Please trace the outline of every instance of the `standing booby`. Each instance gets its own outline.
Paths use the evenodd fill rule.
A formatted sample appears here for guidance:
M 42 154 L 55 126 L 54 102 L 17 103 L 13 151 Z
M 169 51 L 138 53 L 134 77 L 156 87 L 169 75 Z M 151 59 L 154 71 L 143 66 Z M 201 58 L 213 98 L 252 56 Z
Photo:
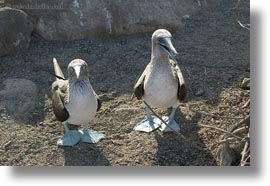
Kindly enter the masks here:
M 60 146 L 72 146 L 76 144 L 80 141 L 88 143 L 95 143 L 106 136 L 102 135 L 99 132 L 88 130 L 88 124 L 94 117 L 96 113 L 101 107 L 101 103 L 98 97 L 92 87 L 89 80 L 89 75 L 88 66 L 86 62 L 80 59 L 75 59 L 69 63 L 68 68 L 68 78 L 69 79 L 65 80 L 64 76 L 55 58 L 53 60 L 54 68 L 56 79 L 52 84 L 51 88 L 52 96 L 52 105 L 54 113 L 56 117 L 59 121 L 63 122 L 65 130 L 64 136 L 59 139 L 57 143 Z M 70 130 L 78 127 L 83 124 L 84 126 L 82 130 Z
M 151 60 L 138 80 L 134 87 L 134 95 L 139 99 L 143 98 L 151 107 L 161 108 L 163 109 L 172 107 L 172 111 L 169 117 L 162 116 L 162 119 L 176 131 L 180 133 L 180 126 L 175 122 L 174 117 L 176 109 L 179 105 L 179 101 L 183 101 L 187 93 L 187 91 L 182 73 L 180 68 L 176 61 L 175 56 L 177 52 L 172 44 L 171 39 L 171 33 L 164 29 L 158 29 L 153 33 L 152 38 L 152 49 Z M 146 110 L 147 118 L 142 121 L 135 126 L 134 129 L 139 131 L 150 132 L 158 128 L 164 132 L 173 131 L 163 123 L 158 118 L 151 116 L 148 106 L 145 107 Z

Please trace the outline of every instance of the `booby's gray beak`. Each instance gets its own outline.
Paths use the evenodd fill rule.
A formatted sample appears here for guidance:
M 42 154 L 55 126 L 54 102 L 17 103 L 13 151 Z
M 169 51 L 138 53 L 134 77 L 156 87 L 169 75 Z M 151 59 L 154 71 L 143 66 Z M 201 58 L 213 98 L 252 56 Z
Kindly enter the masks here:
M 79 79 L 80 76 L 81 66 L 74 66 L 74 68 L 77 79 Z
M 176 62 L 176 58 L 174 57 L 178 54 L 177 52 L 172 44 L 171 39 L 170 37 L 163 37 L 165 38 L 160 38 L 159 41 L 159 43 L 158 43 L 164 51 L 164 52 L 168 54 L 168 55 L 172 60 Z

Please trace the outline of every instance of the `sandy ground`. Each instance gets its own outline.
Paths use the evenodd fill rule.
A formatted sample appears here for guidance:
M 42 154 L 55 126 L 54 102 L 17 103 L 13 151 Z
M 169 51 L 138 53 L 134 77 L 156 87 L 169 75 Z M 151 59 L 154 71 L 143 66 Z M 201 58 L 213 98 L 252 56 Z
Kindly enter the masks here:
M 227 129 L 240 119 L 214 118 L 192 112 L 191 109 L 203 111 L 222 116 L 243 117 L 249 113 L 249 107 L 239 110 L 247 101 L 250 95 L 249 91 L 241 89 L 239 85 L 243 77 L 249 76 L 249 50 L 250 34 L 248 30 L 242 28 L 237 22 L 249 23 L 249 2 L 241 1 L 240 7 L 233 9 L 236 1 L 224 1 L 227 2 L 210 11 L 204 11 L 187 19 L 185 28 L 173 33 L 173 43 L 179 54 L 177 58 L 183 72 L 189 91 L 186 101 L 180 105 L 180 109 L 176 112 L 176 121 L 181 125 L 181 133 L 186 139 L 171 133 L 162 133 L 158 131 L 149 134 L 133 131 L 133 127 L 145 117 L 143 102 L 135 99 L 130 99 L 134 83 L 143 71 L 150 59 L 151 33 L 111 38 L 62 42 L 49 42 L 33 34 L 30 50 L 11 56 L 0 57 L 0 91 L 4 88 L 3 81 L 9 78 L 24 78 L 32 81 L 37 85 L 38 97 L 35 112 L 17 118 L 15 113 L 10 113 L 0 98 L 0 165 L 71 166 L 81 165 L 90 166 L 97 166 L 110 165 L 115 166 L 166 165 L 195 166 L 206 165 L 210 166 L 219 164 L 217 153 L 218 146 L 216 142 L 222 134 L 216 130 L 199 127 L 195 124 L 205 124 Z M 105 133 L 106 138 L 95 144 L 79 143 L 73 147 L 59 148 L 56 143 L 63 133 L 63 125 L 55 119 L 51 105 L 50 85 L 55 78 L 46 71 L 53 72 L 52 57 L 56 57 L 65 73 L 68 63 L 75 58 L 81 58 L 88 62 L 92 85 L 101 98 L 103 105 L 93 121 L 89 122 L 89 128 Z M 161 115 L 168 115 L 168 111 L 155 109 Z

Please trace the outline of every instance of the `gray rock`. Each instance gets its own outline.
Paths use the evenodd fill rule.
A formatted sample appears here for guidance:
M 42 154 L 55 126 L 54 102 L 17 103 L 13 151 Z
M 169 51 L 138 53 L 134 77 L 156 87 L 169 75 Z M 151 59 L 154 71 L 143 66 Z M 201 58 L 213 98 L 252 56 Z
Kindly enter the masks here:
M 196 91 L 195 96 L 199 96 L 198 97 L 203 95 L 205 92 L 203 89 L 200 88 Z
M 237 161 L 237 157 L 235 151 L 227 144 L 229 143 L 225 143 L 221 145 L 220 145 L 218 149 L 218 151 L 220 162 L 220 166 L 233 166 L 231 165 Z
M 4 89 L 0 91 L 0 102 L 1 106 L 3 104 L 6 109 L 7 113 L 15 119 L 23 123 L 30 124 L 32 124 L 32 116 L 35 111 L 37 105 L 38 95 L 38 90 L 36 84 L 29 80 L 25 79 L 7 79 L 2 83 L 5 85 Z
M 33 29 L 33 26 L 26 13 L 21 10 L 14 9 L 6 7 L 2 8 L 0 8 L 0 56 L 2 56 L 14 53 L 18 51 L 24 50 L 28 48 L 31 38 L 31 33 Z
M 183 26 L 182 17 L 186 15 L 191 15 L 203 8 L 216 5 L 221 0 L 208 0 L 204 7 L 198 5 L 197 1 L 183 0 L 172 0 L 168 1 L 160 0 L 146 0 L 142 1 L 126 0 L 101 0 L 45 0 L 6 0 L 5 2 L 11 6 L 21 8 L 29 14 L 35 24 L 35 31 L 48 40 L 62 40 L 83 39 L 104 36 L 129 34 L 147 32 L 151 32 L 159 28 L 166 28 L 173 31 L 182 27 Z

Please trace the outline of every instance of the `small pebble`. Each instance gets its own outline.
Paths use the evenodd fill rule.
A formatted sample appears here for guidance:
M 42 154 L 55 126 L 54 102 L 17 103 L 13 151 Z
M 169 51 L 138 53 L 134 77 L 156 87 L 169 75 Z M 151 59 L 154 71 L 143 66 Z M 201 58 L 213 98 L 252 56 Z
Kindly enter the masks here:
M 195 92 L 195 96 L 200 96 L 204 95 L 205 91 L 202 89 L 198 89 L 196 93 Z

